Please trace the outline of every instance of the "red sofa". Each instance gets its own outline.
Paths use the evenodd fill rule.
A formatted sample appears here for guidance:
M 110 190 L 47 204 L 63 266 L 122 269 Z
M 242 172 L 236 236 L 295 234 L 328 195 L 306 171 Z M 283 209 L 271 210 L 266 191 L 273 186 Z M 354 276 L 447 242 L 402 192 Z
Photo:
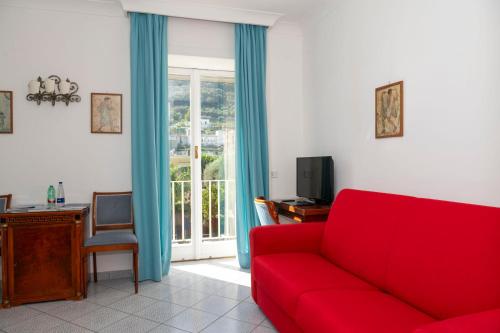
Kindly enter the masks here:
M 500 333 L 500 208 L 482 206 L 355 190 L 343 190 L 337 197 L 326 223 L 312 223 L 256 227 L 250 232 L 252 295 L 255 301 L 280 332 L 382 333 Z

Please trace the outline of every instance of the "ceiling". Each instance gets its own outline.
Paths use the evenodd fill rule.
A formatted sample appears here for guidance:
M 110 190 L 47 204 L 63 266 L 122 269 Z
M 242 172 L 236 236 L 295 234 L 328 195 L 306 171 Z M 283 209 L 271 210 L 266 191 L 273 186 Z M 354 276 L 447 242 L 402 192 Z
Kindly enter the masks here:
M 283 14 L 284 15 L 283 19 L 292 21 L 301 20 L 316 9 L 332 0 L 184 0 L 184 2 L 189 2 L 195 4 L 195 3 L 207 5 L 222 6 L 234 8 L 238 8 L 252 10 L 265 11 Z
M 334 0 L 182 0 L 183 4 L 190 5 L 196 5 L 224 7 L 239 9 L 270 12 L 279 14 L 283 14 L 282 20 L 289 21 L 301 21 L 309 15 L 313 13 L 324 5 Z M 119 0 L 86 0 L 92 2 L 108 3 L 119 2 Z M 139 3 L 143 0 L 135 0 L 135 2 Z M 167 2 L 170 0 L 165 0 L 163 1 Z

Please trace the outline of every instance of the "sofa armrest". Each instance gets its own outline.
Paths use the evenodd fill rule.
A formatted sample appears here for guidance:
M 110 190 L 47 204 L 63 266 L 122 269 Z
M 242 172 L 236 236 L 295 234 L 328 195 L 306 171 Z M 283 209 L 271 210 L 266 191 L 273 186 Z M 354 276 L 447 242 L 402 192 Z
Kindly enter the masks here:
M 488 333 L 496 333 L 500 332 L 500 309 L 496 309 L 489 311 L 466 315 L 428 324 L 417 329 L 412 333 Z
M 274 225 L 258 227 L 253 228 L 250 233 L 250 252 L 252 258 L 260 255 L 276 253 L 295 252 L 313 252 L 318 253 L 319 251 L 325 223 L 302 223 L 300 224 L 292 224 Z

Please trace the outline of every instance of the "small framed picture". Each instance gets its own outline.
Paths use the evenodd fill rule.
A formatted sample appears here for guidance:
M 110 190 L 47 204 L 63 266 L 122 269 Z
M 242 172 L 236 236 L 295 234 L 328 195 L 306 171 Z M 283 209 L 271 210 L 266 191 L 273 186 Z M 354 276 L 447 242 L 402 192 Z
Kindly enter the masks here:
M 122 94 L 104 93 L 91 93 L 91 133 L 114 134 L 122 134 Z
M 402 81 L 376 88 L 375 97 L 376 110 L 375 111 L 375 138 L 399 137 L 403 136 L 403 111 L 404 107 L 403 102 L 403 81 Z
M 0 91 L 0 134 L 9 134 L 13 133 L 13 91 Z

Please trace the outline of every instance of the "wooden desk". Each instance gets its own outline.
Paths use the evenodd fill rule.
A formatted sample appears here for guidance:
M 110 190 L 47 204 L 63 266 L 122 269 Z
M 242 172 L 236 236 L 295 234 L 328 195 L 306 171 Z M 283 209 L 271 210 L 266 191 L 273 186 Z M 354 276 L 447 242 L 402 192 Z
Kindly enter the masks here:
M 291 205 L 286 202 L 275 201 L 275 204 L 278 209 L 279 214 L 284 215 L 298 222 L 313 222 L 326 221 L 330 210 L 330 206 L 326 205 L 317 205 L 299 206 L 295 206 Z
M 0 223 L 2 239 L 2 307 L 8 307 L 26 303 L 65 299 L 75 300 L 83 298 L 83 280 L 80 253 L 84 240 L 85 226 L 89 210 L 88 206 L 80 205 L 74 210 L 35 212 L 22 211 L 18 212 L 9 212 L 0 214 Z

